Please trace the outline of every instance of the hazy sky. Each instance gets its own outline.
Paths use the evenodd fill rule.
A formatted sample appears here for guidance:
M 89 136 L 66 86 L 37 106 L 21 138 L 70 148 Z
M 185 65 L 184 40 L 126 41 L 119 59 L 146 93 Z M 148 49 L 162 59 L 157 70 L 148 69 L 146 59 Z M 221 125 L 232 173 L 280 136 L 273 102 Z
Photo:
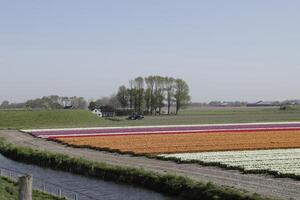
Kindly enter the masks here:
M 181 0 L 94 0 L 43 0 L 27 1 L 0 0 L 0 101 L 6 100 L 18 102 L 28 99 L 53 94 L 68 96 L 83 96 L 87 98 L 111 95 L 122 84 L 127 84 L 130 79 L 140 75 L 145 76 L 154 74 L 184 78 L 190 86 L 193 101 L 228 100 L 279 100 L 300 98 L 300 1 L 252 0 L 245 1 Z

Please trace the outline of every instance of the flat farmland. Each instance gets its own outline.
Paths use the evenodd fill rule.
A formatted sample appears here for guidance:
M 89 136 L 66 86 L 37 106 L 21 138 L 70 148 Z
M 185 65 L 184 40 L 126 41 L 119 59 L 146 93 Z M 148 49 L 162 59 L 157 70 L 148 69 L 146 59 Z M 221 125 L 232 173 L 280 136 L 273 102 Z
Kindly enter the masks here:
M 8 130 L 0 130 L 0 136 L 4 138 L 11 143 L 30 148 L 65 154 L 74 157 L 87 159 L 93 161 L 108 163 L 113 165 L 134 167 L 161 173 L 163 174 L 167 173 L 183 175 L 199 181 L 209 181 L 219 185 L 225 185 L 272 197 L 286 199 L 299 199 L 300 193 L 298 179 L 276 178 L 264 174 L 270 171 L 273 175 L 273 170 L 269 169 L 261 171 L 262 175 L 256 174 L 252 174 L 242 173 L 236 170 L 228 170 L 223 168 L 199 165 L 193 161 L 193 163 L 178 164 L 177 162 L 155 159 L 143 156 L 134 156 L 126 154 L 121 155 L 117 153 L 112 153 L 85 148 L 75 148 L 46 140 L 41 138 L 46 138 L 47 135 L 39 136 L 42 132 L 49 135 L 50 131 L 61 134 L 69 134 L 83 132 L 88 132 L 92 129 L 94 131 L 99 128 L 83 128 L 79 129 L 45 129 L 42 130 L 38 129 L 32 130 L 31 135 L 23 132 Z M 279 166 L 292 166 L 296 174 L 297 165 L 292 165 L 293 159 L 296 163 L 295 157 L 281 156 L 276 165 Z M 262 159 L 254 156 L 253 158 L 246 161 L 255 164 L 254 160 L 261 161 Z M 239 158 L 235 157 L 230 162 L 238 164 Z M 270 154 L 269 158 L 274 156 L 274 161 L 279 155 L 275 153 L 277 156 Z M 261 162 L 258 166 L 263 167 L 267 163 Z M 165 154 L 163 155 L 175 156 L 172 152 L 171 154 Z M 204 153 L 217 153 L 221 151 L 215 152 L 201 152 Z M 209 164 L 211 161 L 207 161 L 209 165 L 214 165 L 213 163 Z M 271 152 L 276 150 L 276 151 L 281 149 L 272 149 Z M 252 152 L 259 151 L 266 151 L 264 150 L 255 150 Z M 263 154 L 267 155 L 270 153 L 264 152 Z M 293 174 L 287 176 L 293 178 Z M 233 153 L 239 151 L 228 151 Z M 102 133 L 104 128 L 100 129 Z M 295 123 L 293 129 L 296 125 Z
M 193 108 L 182 111 L 178 116 L 146 116 L 145 120 L 137 121 L 129 121 L 122 117 L 101 120 L 87 111 L 17 111 L 5 116 L 0 111 L 0 128 L 20 128 L 23 132 L 4 130 L 0 130 L 1 136 L 13 143 L 37 149 L 42 149 L 111 164 L 115 165 L 135 167 L 162 173 L 177 173 L 198 180 L 210 181 L 217 184 L 231 186 L 257 193 L 287 199 L 291 198 L 298 199 L 299 195 L 299 150 L 300 113 L 298 108 L 291 110 L 281 111 L 277 108 Z M 126 152 L 130 151 L 134 154 L 152 154 L 152 157 L 113 153 L 91 149 L 96 146 L 100 149 Z M 236 167 L 248 172 L 262 173 L 260 174 L 249 174 L 234 170 L 230 170 L 221 166 Z M 279 179 L 265 174 L 276 174 L 294 179 Z M 51 141 L 51 139 L 60 141 L 70 146 Z M 291 152 L 282 152 L 285 150 L 291 150 Z M 73 148 L 73 146 L 82 147 L 84 148 Z
M 13 129 L 36 128 L 65 128 L 88 127 L 106 127 L 129 126 L 144 126 L 165 125 L 206 124 L 229 123 L 261 122 L 272 122 L 295 121 L 300 121 L 300 106 L 295 106 L 291 109 L 282 111 L 277 107 L 261 107 L 257 108 L 239 107 L 232 107 L 224 108 L 220 107 L 216 108 L 212 107 L 190 107 L 180 111 L 177 116 L 173 115 L 169 116 L 165 115 L 157 116 L 145 116 L 144 120 L 131 121 L 126 119 L 126 117 L 103 118 L 99 118 L 87 110 L 25 110 L 21 111 L 7 110 L 0 110 L 0 128 L 5 129 L 9 128 Z

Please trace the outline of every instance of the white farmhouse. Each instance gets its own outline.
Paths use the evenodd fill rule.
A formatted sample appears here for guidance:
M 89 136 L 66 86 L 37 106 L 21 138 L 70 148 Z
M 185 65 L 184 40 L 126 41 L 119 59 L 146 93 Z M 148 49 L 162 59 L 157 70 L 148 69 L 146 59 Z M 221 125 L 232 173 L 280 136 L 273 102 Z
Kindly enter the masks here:
M 94 109 L 92 112 L 92 113 L 97 115 L 98 117 L 102 117 L 103 115 L 100 109 Z

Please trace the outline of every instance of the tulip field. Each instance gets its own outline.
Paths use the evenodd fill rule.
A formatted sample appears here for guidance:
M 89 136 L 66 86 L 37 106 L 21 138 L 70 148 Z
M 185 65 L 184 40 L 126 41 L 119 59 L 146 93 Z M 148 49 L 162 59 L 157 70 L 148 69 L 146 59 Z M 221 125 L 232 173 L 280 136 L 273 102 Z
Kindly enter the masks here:
M 287 174 L 300 175 L 300 123 L 296 122 L 283 122 L 281 123 L 256 123 L 191 125 L 163 126 L 107 127 L 60 129 L 46 129 L 22 130 L 37 137 L 51 139 L 70 145 L 81 147 L 88 147 L 135 154 L 148 154 L 171 159 L 171 158 L 183 161 L 198 161 L 218 165 L 241 168 L 245 171 L 265 171 L 274 172 L 280 174 Z
M 271 171 L 280 174 L 290 174 L 300 176 L 300 148 L 295 148 L 291 149 L 280 149 L 264 150 L 242 151 L 232 151 L 212 152 L 190 153 L 168 154 L 162 154 L 158 156 L 169 158 L 175 158 L 180 159 L 184 161 L 201 161 L 206 163 L 219 164 L 225 165 L 229 167 L 237 167 L 241 168 L 245 171 Z

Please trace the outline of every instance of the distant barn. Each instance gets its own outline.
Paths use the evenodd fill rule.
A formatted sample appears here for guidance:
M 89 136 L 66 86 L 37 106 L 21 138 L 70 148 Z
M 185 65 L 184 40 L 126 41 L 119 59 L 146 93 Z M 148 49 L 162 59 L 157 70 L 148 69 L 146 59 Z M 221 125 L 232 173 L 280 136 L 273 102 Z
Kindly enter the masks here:
M 97 115 L 98 117 L 102 117 L 102 113 L 101 110 L 97 109 L 93 109 L 95 110 L 92 110 L 92 113 Z
M 275 106 L 279 106 L 279 104 L 275 102 L 267 101 L 259 101 L 255 103 L 249 103 L 248 102 L 247 107 L 266 107 Z
M 100 109 L 102 113 L 103 118 L 104 117 L 114 117 L 115 116 L 115 112 L 113 108 L 109 106 L 100 106 Z

